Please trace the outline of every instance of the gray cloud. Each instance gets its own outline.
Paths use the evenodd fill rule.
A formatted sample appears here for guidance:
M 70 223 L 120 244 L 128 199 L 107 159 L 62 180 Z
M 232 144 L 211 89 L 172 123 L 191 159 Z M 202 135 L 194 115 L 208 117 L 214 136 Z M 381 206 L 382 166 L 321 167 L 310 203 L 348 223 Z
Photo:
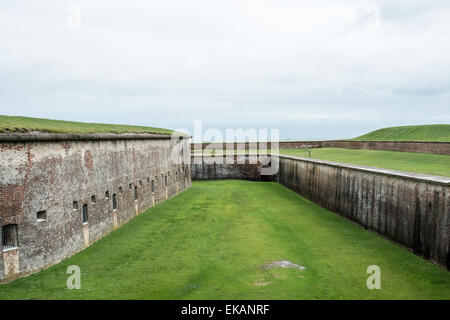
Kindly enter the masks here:
M 193 120 L 204 120 L 205 125 L 221 128 L 280 128 L 282 138 L 339 138 L 354 136 L 379 127 L 395 125 L 450 122 L 449 102 L 450 66 L 450 7 L 447 1 L 338 1 L 243 1 L 170 0 L 162 2 L 86 0 L 36 2 L 19 0 L 2 2 L 0 14 L 0 113 L 83 121 L 143 124 L 175 128 L 191 128 Z M 71 4 L 81 8 L 81 29 L 69 31 L 66 27 L 67 9 Z

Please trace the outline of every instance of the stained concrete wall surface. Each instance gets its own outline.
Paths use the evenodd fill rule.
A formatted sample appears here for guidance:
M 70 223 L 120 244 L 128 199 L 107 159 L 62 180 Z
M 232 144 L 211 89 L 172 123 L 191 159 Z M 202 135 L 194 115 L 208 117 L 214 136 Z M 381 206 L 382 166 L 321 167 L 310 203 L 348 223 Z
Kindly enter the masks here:
M 259 157 L 255 155 L 245 156 L 234 156 L 230 157 L 222 156 L 211 156 L 207 157 L 197 156 L 192 157 L 191 164 L 192 180 L 211 180 L 234 179 L 240 179 L 258 181 L 268 181 L 268 179 L 272 180 L 272 177 L 265 177 L 260 174 L 263 167 L 269 164 L 271 158 L 263 157 Z
M 450 186 L 450 178 L 431 176 L 357 166 L 297 157 L 280 156 L 279 161 L 280 169 L 278 182 L 320 205 L 345 217 L 356 222 L 366 228 L 391 239 L 410 249 L 415 253 L 437 264 L 450 268 L 449 262 Z

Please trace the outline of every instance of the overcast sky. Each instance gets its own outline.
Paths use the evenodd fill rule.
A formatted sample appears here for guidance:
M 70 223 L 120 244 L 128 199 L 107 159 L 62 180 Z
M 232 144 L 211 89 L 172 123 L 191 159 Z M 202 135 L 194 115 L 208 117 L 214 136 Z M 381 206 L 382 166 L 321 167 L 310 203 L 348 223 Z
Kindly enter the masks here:
M 121 0 L 81 0 L 77 1 L 51 0 L 42 1 L 2 0 L 0 4 L 0 114 L 95 122 L 135 124 L 192 130 L 193 120 L 202 120 L 204 128 L 278 128 L 282 139 L 321 139 L 353 137 L 381 127 L 414 124 L 450 123 L 450 0 L 381 0 L 377 1 L 335 0 L 308 1 L 294 0 Z

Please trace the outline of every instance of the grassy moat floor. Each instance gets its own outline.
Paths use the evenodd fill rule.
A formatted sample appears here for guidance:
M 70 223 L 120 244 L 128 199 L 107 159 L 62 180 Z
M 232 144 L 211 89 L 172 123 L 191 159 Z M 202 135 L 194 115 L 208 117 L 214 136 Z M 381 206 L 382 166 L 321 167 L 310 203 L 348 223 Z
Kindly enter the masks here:
M 148 210 L 85 250 L 55 266 L 25 278 L 0 286 L 0 299 L 450 299 L 450 272 L 431 263 L 313 203 L 278 184 L 228 180 L 222 181 L 194 182 L 192 188 L 176 197 Z M 370 264 L 381 267 L 381 290 L 369 290 L 365 284 L 369 275 L 365 271 Z M 72 264 L 81 268 L 81 290 L 66 289 L 67 269 Z M 303 271 L 295 268 L 270 268 L 271 263 L 282 259 L 307 268 Z

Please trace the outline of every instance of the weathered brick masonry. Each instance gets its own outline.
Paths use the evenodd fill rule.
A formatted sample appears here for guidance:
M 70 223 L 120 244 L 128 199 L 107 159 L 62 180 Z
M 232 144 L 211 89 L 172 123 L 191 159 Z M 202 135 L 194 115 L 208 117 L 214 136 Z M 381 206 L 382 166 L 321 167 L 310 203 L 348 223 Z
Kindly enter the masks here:
M 0 233 L 12 224 L 17 226 L 18 246 L 2 250 L 0 257 L 0 280 L 9 280 L 41 269 L 56 263 L 72 255 L 131 219 L 144 210 L 175 195 L 191 185 L 190 168 L 187 164 L 190 156 L 188 140 L 183 138 L 173 139 L 169 136 L 145 134 L 133 134 L 117 135 L 111 134 L 81 135 L 29 134 L 0 136 Z M 87 222 L 83 223 L 83 206 L 87 209 Z
M 379 150 L 410 152 L 441 154 L 445 154 L 450 155 L 450 142 L 432 142 L 410 141 L 354 141 L 332 140 L 330 141 L 287 141 L 279 142 L 279 149 L 294 149 L 317 148 L 343 148 L 356 149 Z M 226 148 L 237 150 L 249 150 L 250 146 L 249 143 L 244 144 L 206 143 L 201 144 L 192 144 L 191 147 L 192 151 L 199 150 L 207 148 L 212 149 L 217 148 L 221 150 L 226 150 Z M 271 143 L 267 142 L 267 149 L 271 149 Z
M 210 164 L 192 164 L 193 179 L 249 179 L 259 181 L 277 181 L 312 201 L 404 246 L 419 255 L 449 269 L 450 260 L 450 178 L 432 176 L 318 160 L 280 155 L 271 157 L 272 164 L 277 163 L 279 168 L 278 173 L 270 178 L 256 176 L 261 172 L 262 164 L 258 163 L 251 166 L 239 166 L 235 163 L 229 162 L 220 165 Z

